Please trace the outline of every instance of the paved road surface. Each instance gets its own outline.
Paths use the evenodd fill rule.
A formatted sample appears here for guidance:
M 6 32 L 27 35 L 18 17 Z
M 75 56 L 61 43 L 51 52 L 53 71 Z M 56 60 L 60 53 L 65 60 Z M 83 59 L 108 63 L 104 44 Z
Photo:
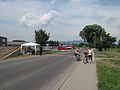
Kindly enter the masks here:
M 96 69 L 96 65 L 94 51 L 93 53 L 93 59 L 94 63 L 89 63 L 85 64 L 82 62 L 77 65 L 77 67 L 72 74 L 64 84 L 65 85 L 61 85 L 63 86 L 58 90 L 98 90 L 97 86 L 97 82 Z M 82 53 L 86 51 L 88 49 L 86 48 L 82 48 L 81 51 Z
M 51 89 L 54 85 L 55 84 L 61 79 L 60 76 L 61 75 L 67 70 L 69 66 L 73 64 L 75 61 L 75 59 L 73 55 L 73 52 L 63 52 L 65 53 L 60 53 L 55 55 L 51 55 L 37 56 L 24 58 L 20 59 L 12 60 L 0 61 L 0 90 L 51 90 Z

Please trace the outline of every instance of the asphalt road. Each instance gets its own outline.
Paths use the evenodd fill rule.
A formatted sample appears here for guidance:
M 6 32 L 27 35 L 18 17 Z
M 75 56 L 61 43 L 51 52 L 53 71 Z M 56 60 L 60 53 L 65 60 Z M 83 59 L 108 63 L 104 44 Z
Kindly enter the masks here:
M 0 90 L 52 90 L 52 88 L 61 78 L 60 74 L 61 76 L 64 73 L 66 73 L 66 70 L 75 62 L 75 58 L 72 51 L 71 52 L 69 51 L 70 52 L 65 52 L 53 55 L 34 56 L 32 57 L 23 58 L 12 60 L 0 61 Z

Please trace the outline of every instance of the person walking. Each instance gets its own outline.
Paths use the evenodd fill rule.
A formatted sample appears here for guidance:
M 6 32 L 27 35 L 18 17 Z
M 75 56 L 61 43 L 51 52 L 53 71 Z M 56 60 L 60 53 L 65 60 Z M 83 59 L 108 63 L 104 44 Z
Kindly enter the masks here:
M 40 47 L 40 51 L 39 55 L 42 55 L 43 49 L 41 45 Z
M 84 52 L 84 56 L 83 61 L 84 64 L 88 63 L 88 52 Z
M 92 49 L 90 47 L 88 50 L 88 58 L 90 63 L 94 62 L 93 61 L 92 57 L 93 57 L 92 53 Z

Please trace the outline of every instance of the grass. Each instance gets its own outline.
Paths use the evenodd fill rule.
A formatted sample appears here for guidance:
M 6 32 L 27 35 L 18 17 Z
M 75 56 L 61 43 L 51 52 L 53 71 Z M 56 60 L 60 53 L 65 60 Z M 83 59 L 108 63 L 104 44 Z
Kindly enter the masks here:
M 115 59 L 120 58 L 120 49 L 116 48 L 118 49 L 114 48 L 115 49 L 111 48 L 110 49 L 104 52 L 101 52 L 95 51 L 96 57 L 103 58 L 117 58 Z
M 119 51 L 120 49 L 111 49 L 105 52 L 100 53 L 102 52 L 95 52 L 96 56 L 96 58 L 100 58 L 99 59 L 101 58 L 101 60 L 97 61 L 97 70 L 98 82 L 97 87 L 98 85 L 98 90 L 120 90 L 120 53 Z
M 20 58 L 33 56 L 34 55 L 20 55 L 18 56 L 10 57 L 6 59 L 3 60 L 7 60 L 11 59 L 11 60 Z
M 48 54 L 55 54 L 60 52 L 64 52 L 59 50 L 52 51 L 54 50 L 45 50 L 47 51 L 43 51 L 43 55 Z M 21 55 L 12 57 L 6 58 L 9 59 L 15 59 L 19 58 L 28 57 L 35 56 L 30 54 L 31 55 L 24 54 L 26 55 Z M 39 55 L 39 54 L 38 53 L 38 55 Z M 6 59 L 5 58 L 5 60 L 6 60 Z
M 118 66 L 119 65 L 120 67 L 120 59 L 118 60 L 114 59 L 116 60 L 111 59 L 106 61 L 107 62 L 111 62 L 109 63 L 114 64 Z
M 4 56 L 8 55 L 11 51 L 12 52 L 18 48 L 16 47 L 0 47 L 0 61 Z
M 99 80 L 98 85 L 98 90 L 120 90 L 120 68 L 115 67 L 111 67 L 106 65 L 99 61 L 98 63 L 97 61 L 97 70 L 98 82 Z

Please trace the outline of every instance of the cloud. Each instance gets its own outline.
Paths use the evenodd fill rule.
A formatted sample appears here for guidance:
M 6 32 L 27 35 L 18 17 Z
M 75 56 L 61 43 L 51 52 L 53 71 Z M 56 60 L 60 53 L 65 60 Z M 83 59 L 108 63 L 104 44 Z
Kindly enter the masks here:
M 79 2 L 81 0 L 70 0 L 74 2 Z
M 32 30 L 43 27 L 45 30 L 49 30 L 50 33 L 51 31 L 52 39 L 61 40 L 74 40 L 75 38 L 79 38 L 78 35 L 79 31 L 83 29 L 85 27 L 84 26 L 92 24 L 98 24 L 102 26 L 108 32 L 112 35 L 117 37 L 120 38 L 120 14 L 119 10 L 120 6 L 120 0 L 116 0 L 116 2 L 113 1 L 115 0 L 29 0 L 29 3 L 28 0 L 0 0 L 0 13 L 1 11 L 0 18 L 0 29 L 1 27 L 0 33 L 7 36 L 8 34 L 12 40 L 12 36 L 14 38 L 12 34 L 13 33 L 20 31 L 24 33 L 29 32 L 31 33 L 31 35 L 35 32 L 33 31 L 32 33 Z M 33 36 L 28 35 L 24 34 L 26 35 L 24 36 L 21 35 L 20 37 L 28 38 L 28 40 Z M 19 38 L 19 35 L 16 35 L 16 38 Z M 21 27 L 19 24 L 23 25 L 23 27 Z M 61 35 L 65 34 L 62 38 Z M 32 12 L 33 13 L 28 13 L 28 12 Z M 21 31 L 22 28 L 24 29 Z M 4 33 L 8 32 L 7 33 L 7 34 Z M 15 27 L 10 27 L 13 26 Z M 70 33 L 68 34 L 65 33 Z M 10 35 L 11 33 L 11 37 Z
M 53 4 L 57 1 L 55 0 L 51 0 L 50 3 Z
M 43 14 L 45 15 L 39 16 L 38 16 L 33 13 L 28 13 L 20 18 L 20 20 L 19 20 L 22 24 L 22 25 L 30 27 L 40 27 L 45 26 L 50 24 L 57 15 L 57 12 L 53 10 L 49 11 L 50 12 Z
M 99 2 L 99 0 L 69 0 L 73 2 L 74 2 L 87 3 Z

